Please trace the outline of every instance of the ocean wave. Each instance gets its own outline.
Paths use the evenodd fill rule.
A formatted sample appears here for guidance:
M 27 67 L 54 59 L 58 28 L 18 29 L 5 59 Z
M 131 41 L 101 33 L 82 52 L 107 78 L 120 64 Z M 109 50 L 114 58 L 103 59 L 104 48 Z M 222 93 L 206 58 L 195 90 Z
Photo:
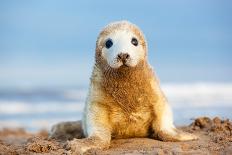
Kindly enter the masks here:
M 82 118 L 80 117 L 70 117 L 68 118 L 60 118 L 40 119 L 35 119 L 25 120 L 17 119 L 1 120 L 0 123 L 0 129 L 7 128 L 25 128 L 30 131 L 37 131 L 43 129 L 50 130 L 52 125 L 53 125 L 59 122 L 68 121 L 74 121 L 79 120 Z
M 168 100 L 172 107 L 185 107 L 186 105 L 190 107 L 203 107 L 232 106 L 232 84 L 226 84 L 204 83 L 199 83 L 195 84 L 165 84 L 161 85 L 164 92 Z M 15 100 L 5 99 L 0 99 L 0 114 L 12 114 L 35 113 L 58 112 L 65 112 L 82 111 L 83 109 L 86 96 L 87 92 L 87 89 L 78 90 L 73 89 L 64 91 L 59 94 L 68 100 L 62 101 L 59 100 L 59 97 L 52 100 L 47 101 L 45 100 L 41 101 L 33 100 L 34 99 L 26 100 L 27 96 L 22 99 Z M 34 91 L 34 96 L 39 92 Z M 33 92 L 33 90 L 30 94 L 30 96 Z
M 188 105 L 186 106 L 197 107 L 207 107 L 214 106 L 212 107 L 223 106 L 232 106 L 232 84 L 230 83 L 202 83 L 199 83 L 195 84 L 166 84 L 162 86 L 162 88 L 171 105 L 174 107 L 182 107 Z
M 0 101 L 0 113 L 1 115 L 6 114 L 30 114 L 39 113 L 41 114 L 51 112 L 49 113 L 54 112 L 58 113 L 61 112 L 80 112 L 83 110 L 84 106 L 83 102 L 69 102 L 65 103 L 53 102 L 45 102 L 35 103 L 18 101 Z
M 65 89 L 67 90 L 57 91 L 48 90 L 53 97 L 49 97 L 47 93 L 41 91 L 34 91 L 32 90 L 25 93 L 20 98 L 20 90 L 11 94 L 10 92 L 4 95 L 0 96 L 0 128 L 9 127 L 23 127 L 33 131 L 44 128 L 49 130 L 52 124 L 62 121 L 71 121 L 80 119 L 83 111 L 85 99 L 87 93 L 87 89 Z M 187 121 L 189 122 L 191 118 L 197 117 L 203 115 L 212 116 L 217 116 L 231 118 L 232 104 L 232 83 L 226 83 L 222 84 L 214 83 L 181 84 L 167 83 L 165 84 L 161 84 L 162 89 L 174 111 L 174 119 L 177 124 L 181 124 Z M 42 100 L 38 100 L 37 95 L 39 95 Z M 44 93 L 47 97 L 42 97 Z M 27 94 L 29 94 L 29 101 Z M 12 101 L 11 98 L 15 98 Z M 46 98 L 50 98 L 47 101 Z

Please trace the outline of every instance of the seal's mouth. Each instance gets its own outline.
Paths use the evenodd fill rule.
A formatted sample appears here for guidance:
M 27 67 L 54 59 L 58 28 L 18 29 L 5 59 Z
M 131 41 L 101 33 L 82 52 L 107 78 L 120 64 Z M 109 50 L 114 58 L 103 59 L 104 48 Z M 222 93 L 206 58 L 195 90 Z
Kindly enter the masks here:
M 118 61 L 118 64 L 121 64 L 117 67 L 120 68 L 131 67 L 129 61 L 125 60 L 120 60 L 122 61 Z
M 120 67 L 131 67 L 125 63 L 122 63 L 124 64 Z
M 135 62 L 134 60 L 129 54 L 125 53 L 122 53 L 118 54 L 115 58 L 114 56 L 113 61 L 110 61 L 110 59 L 107 59 L 107 62 L 110 67 L 115 69 L 126 68 L 132 68 L 136 66 L 137 64 L 136 60 Z

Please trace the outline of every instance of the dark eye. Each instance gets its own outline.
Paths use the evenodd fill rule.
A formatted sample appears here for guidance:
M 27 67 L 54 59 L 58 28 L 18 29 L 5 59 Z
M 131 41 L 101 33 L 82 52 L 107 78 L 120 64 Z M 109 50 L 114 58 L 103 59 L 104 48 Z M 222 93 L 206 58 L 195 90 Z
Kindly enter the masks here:
M 108 50 L 113 44 L 113 41 L 110 39 L 109 39 L 105 42 L 105 46 Z
M 138 44 L 138 40 L 137 39 L 133 37 L 131 40 L 131 43 L 135 46 L 139 45 Z

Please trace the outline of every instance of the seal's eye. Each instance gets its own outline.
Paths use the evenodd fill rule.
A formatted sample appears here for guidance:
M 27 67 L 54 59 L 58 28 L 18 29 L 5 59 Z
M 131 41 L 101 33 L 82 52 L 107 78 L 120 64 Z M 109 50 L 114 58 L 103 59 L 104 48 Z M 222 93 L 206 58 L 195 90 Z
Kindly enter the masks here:
M 113 44 L 113 41 L 110 39 L 109 39 L 105 42 L 105 46 L 108 50 Z
M 131 40 L 131 43 L 135 46 L 139 45 L 138 44 L 138 40 L 137 39 L 133 37 Z

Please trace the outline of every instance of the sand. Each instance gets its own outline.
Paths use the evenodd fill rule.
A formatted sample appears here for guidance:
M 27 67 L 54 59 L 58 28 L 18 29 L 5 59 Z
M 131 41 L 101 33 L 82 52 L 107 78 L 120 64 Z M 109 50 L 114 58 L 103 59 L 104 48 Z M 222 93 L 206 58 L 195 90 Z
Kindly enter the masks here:
M 116 140 L 112 140 L 110 149 L 104 150 L 93 150 L 87 153 L 92 154 L 102 155 L 113 154 L 115 155 L 120 154 L 132 155 L 155 154 L 163 155 L 166 154 L 185 154 L 183 155 L 191 154 L 202 155 L 209 154 L 232 155 L 232 123 L 229 119 L 223 120 L 217 117 L 213 119 L 206 117 L 202 117 L 194 120 L 192 124 L 180 128 L 185 131 L 193 133 L 199 136 L 199 140 L 184 142 L 164 142 L 147 138 L 120 139 Z M 48 139 L 48 131 L 40 131 L 39 133 L 33 134 L 27 132 L 23 129 L 4 129 L 0 131 L 0 155 L 10 155 L 33 154 L 45 154 L 49 155 L 52 154 L 56 155 L 67 154 L 71 154 L 66 141 L 61 141 L 52 139 Z M 78 149 L 78 145 L 77 147 L 74 149 Z

